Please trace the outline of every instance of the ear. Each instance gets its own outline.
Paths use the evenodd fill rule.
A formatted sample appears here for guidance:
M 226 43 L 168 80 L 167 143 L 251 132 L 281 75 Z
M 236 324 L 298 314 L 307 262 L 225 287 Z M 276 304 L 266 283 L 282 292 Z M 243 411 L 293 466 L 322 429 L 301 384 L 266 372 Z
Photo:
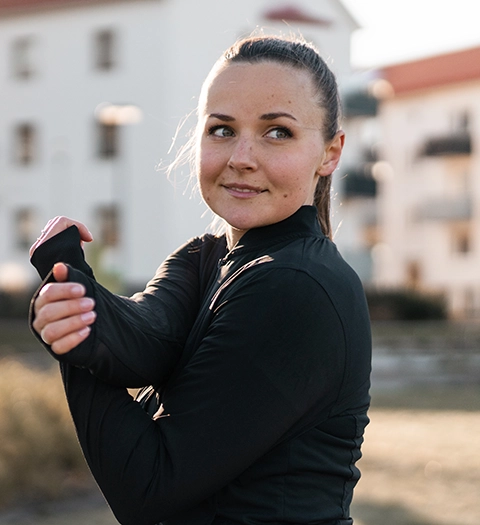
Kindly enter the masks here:
M 345 140 L 345 133 L 342 131 L 338 131 L 332 140 L 326 145 L 324 154 L 322 162 L 317 171 L 318 176 L 327 176 L 332 174 L 338 166 L 343 148 Z

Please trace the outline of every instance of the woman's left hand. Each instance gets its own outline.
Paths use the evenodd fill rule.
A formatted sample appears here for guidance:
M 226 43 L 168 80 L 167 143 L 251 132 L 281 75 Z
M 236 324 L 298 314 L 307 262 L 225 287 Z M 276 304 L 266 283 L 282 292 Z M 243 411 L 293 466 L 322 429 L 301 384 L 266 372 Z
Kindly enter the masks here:
M 41 232 L 40 236 L 31 247 L 29 254 L 31 257 L 36 249 L 42 244 L 52 237 L 74 225 L 78 228 L 82 242 L 91 242 L 94 238 L 86 226 L 82 223 L 64 216 L 57 216 L 49 221 Z

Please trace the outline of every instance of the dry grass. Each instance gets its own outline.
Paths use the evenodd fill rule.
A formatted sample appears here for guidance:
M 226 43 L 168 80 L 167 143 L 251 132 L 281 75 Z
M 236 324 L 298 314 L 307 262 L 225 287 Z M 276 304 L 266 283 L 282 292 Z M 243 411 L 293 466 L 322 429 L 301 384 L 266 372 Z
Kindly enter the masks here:
M 480 521 L 480 455 L 479 450 L 480 422 L 480 411 L 468 410 L 409 409 L 373 408 L 371 412 L 371 425 L 367 427 L 366 438 L 363 450 L 364 456 L 360 463 L 363 476 L 356 490 L 353 511 L 357 525 L 478 525 Z M 419 404 L 425 403 L 425 399 L 419 399 Z M 477 389 L 477 404 L 480 397 Z M 437 403 L 442 403 L 441 398 L 437 398 Z M 453 392 L 454 399 L 459 392 Z M 435 404 L 431 399 L 427 404 Z
M 352 511 L 356 525 L 479 525 L 480 517 L 480 456 L 478 449 L 480 430 L 480 391 L 474 387 L 458 389 L 427 389 L 387 395 L 375 396 L 361 462 L 362 478 L 356 490 Z M 15 490 L 50 497 L 65 495 L 61 485 L 73 475 L 87 475 L 74 435 L 57 371 L 42 372 L 29 370 L 15 362 L 3 360 L 0 369 L 0 497 L 11 496 Z M 111 525 L 117 522 L 104 504 L 87 505 L 82 499 L 71 507 L 41 506 L 41 515 L 31 510 L 19 521 L 18 515 L 14 518 L 0 517 L 1 524 L 72 525 L 82 524 Z
M 480 411 L 473 411 L 432 409 L 428 410 L 374 407 L 371 412 L 371 423 L 367 430 L 364 454 L 361 465 L 363 476 L 357 488 L 352 512 L 356 525 L 478 525 L 480 518 L 480 457 L 478 451 L 478 437 L 480 433 Z M 117 522 L 105 505 L 87 508 L 80 502 L 76 508 L 50 510 L 51 514 L 27 516 L 20 522 L 24 525 L 82 525 L 86 523 L 98 525 L 113 525 Z M 11 525 L 21 523 L 17 520 L 0 519 L 1 525 Z M 441 397 L 436 401 L 441 404 Z
M 7 504 L 18 494 L 32 498 L 55 498 L 86 477 L 86 468 L 75 437 L 58 371 L 55 367 L 47 371 L 32 370 L 12 358 L 5 358 L 0 361 L 0 506 Z
M 416 390 L 375 393 L 360 466 L 363 476 L 356 490 L 352 511 L 356 525 L 478 525 L 480 521 L 480 390 L 478 386 L 455 388 L 425 386 Z M 17 496 L 53 500 L 67 496 L 80 487 L 92 487 L 92 480 L 86 469 L 74 432 L 56 365 L 47 370 L 29 368 L 13 358 L 7 357 L 0 361 L 0 506 L 11 503 Z M 0 514 L 0 524 L 5 525 L 21 524 L 50 525 L 113 525 L 116 521 L 104 503 L 90 505 L 84 498 L 66 507 L 56 504 L 33 507 L 21 517 Z

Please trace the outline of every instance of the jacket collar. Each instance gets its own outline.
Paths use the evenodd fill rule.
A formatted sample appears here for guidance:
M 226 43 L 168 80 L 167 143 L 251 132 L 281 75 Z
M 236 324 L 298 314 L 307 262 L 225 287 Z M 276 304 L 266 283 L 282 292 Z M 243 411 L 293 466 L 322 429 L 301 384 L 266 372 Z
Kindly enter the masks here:
M 308 236 L 323 237 L 320 225 L 317 219 L 317 210 L 315 206 L 308 205 L 304 205 L 291 216 L 277 223 L 262 227 L 250 229 L 244 234 L 238 242 L 227 255 L 227 258 L 236 254 L 263 246 L 271 245 L 288 239 Z

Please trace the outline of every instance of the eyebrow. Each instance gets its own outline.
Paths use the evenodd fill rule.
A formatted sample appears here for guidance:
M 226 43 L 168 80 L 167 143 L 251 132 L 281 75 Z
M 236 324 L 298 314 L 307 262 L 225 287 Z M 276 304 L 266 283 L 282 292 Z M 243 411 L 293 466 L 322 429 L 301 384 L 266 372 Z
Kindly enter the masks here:
M 268 121 L 277 119 L 278 118 L 285 117 L 295 121 L 298 120 L 294 116 L 288 113 L 284 112 L 273 112 L 271 113 L 267 113 L 260 116 L 260 119 Z M 213 113 L 208 116 L 211 118 L 215 118 L 222 121 L 227 122 L 231 122 L 237 120 L 233 117 L 228 115 L 217 113 Z
M 259 118 L 262 120 L 274 120 L 281 117 L 285 117 L 296 121 L 297 119 L 292 115 L 288 113 L 284 112 L 274 112 L 270 113 L 264 114 Z
M 222 121 L 227 122 L 235 121 L 235 118 L 228 115 L 216 113 L 213 113 L 208 116 L 211 118 L 215 118 Z

